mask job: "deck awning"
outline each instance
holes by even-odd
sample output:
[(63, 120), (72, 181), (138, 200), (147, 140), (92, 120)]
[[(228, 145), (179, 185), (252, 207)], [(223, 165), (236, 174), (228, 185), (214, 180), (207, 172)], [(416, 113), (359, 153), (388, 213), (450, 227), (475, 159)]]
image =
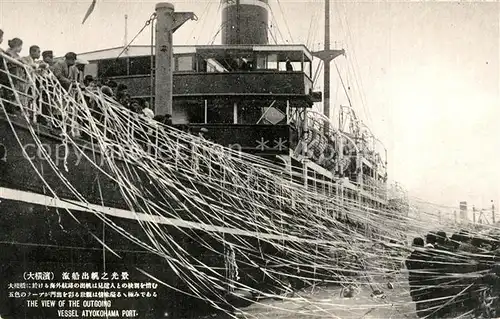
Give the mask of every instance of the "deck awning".
[(230, 56), (241, 57), (250, 57), (255, 53), (276, 54), (278, 61), (284, 61), (288, 58), (293, 62), (301, 62), (303, 56), (305, 62), (311, 62), (313, 57), (309, 50), (303, 45), (258, 45), (254, 46), (244, 45), (232, 45), (228, 46), (220, 45), (218, 46), (200, 46), (196, 47), (196, 52), (201, 56), (205, 58), (232, 57)]
[[(285, 61), (287, 57), (292, 61), (299, 62), (304, 57), (304, 62), (311, 62), (313, 57), (310, 51), (303, 45), (257, 45), (253, 46), (245, 45), (201, 45), (197, 46), (174, 46), (174, 54), (194, 54), (196, 53), (205, 58), (215, 58), (234, 55), (240, 57), (251, 56), (255, 53), (261, 52), (271, 54), (277, 54), (279, 61)], [(87, 52), (79, 53), (77, 57), (89, 61), (108, 59), (116, 59), (119, 55), (122, 57), (128, 57), (151, 56), (151, 46), (147, 45), (138, 45), (136, 46), (131, 46), (123, 53), (123, 47), (117, 47)]]

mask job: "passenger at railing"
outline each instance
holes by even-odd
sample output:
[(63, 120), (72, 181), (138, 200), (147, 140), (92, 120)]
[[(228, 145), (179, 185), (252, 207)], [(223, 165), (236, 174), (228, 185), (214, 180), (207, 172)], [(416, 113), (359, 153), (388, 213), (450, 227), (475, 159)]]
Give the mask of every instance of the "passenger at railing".
[[(4, 70), (4, 61), (2, 57), (0, 55), (0, 98), (3, 98), (7, 99), (8, 97), (7, 89), (4, 88), (4, 86), (8, 86), (9, 81), (7, 76)], [(4, 33), (2, 29), (0, 29), (0, 44), (2, 44), (3, 40), (3, 35)], [(5, 53), (3, 49), (0, 46), (0, 53)]]
[(436, 249), (445, 250), (449, 250), (448, 239), (446, 233), (443, 231), (438, 231), (436, 235), (436, 242), (435, 247)]
[(116, 96), (116, 94), (118, 85), (115, 81), (111, 80), (108, 80), (106, 83), (106, 85), (112, 89), (114, 93), (115, 98)]
[(53, 59), (53, 51), (49, 50), (42, 52), (42, 56), (43, 62), (47, 64), (50, 67), (52, 67), (54, 64), (55, 63)]
[(20, 59), (20, 55), (19, 54), (22, 50), (23, 41), (21, 39), (17, 38), (14, 38), (10, 40), (9, 39), (8, 44), (9, 48), (5, 51), (6, 54), (15, 59)]
[[(41, 112), (37, 119), (37, 123), (44, 125), (51, 125), (49, 118), (51, 106), (49, 104), (49, 98), (50, 92), (55, 89), (47, 85), (46, 89), (49, 91), (41, 91), (41, 101), (42, 99)], [(42, 62), (40, 64), (41, 68), (39, 68), (40, 74), (45, 77), (50, 75), (50, 67), (54, 64), (53, 57), (53, 52), (49, 50), (41, 53), (42, 58)], [(44, 65), (42, 68), (42, 64)]]
[(425, 264), (424, 273), (422, 280), (422, 286), (424, 286), (421, 302), (421, 306), (418, 313), (420, 317), (428, 316), (426, 318), (444, 318), (446, 313), (450, 312), (450, 304), (446, 305), (447, 299), (449, 292), (450, 277), (448, 276), (449, 262), (443, 251), (437, 248), (437, 236), (433, 233), (429, 233), (426, 237), (427, 245), (423, 248), (426, 248), (423, 256), (423, 260)]
[[(440, 318), (457, 317), (461, 314), (472, 312), (475, 318), (489, 318), (498, 317), (492, 314), (500, 310), (500, 304), (492, 302), (498, 295), (500, 288), (500, 269), (493, 246), (496, 241), (488, 236), (484, 238), (475, 237), (471, 239), (470, 234), (460, 231), (451, 237), (453, 255), (438, 248), (443, 245), (443, 232), (438, 232), (435, 242), (436, 249), (429, 248), (425, 258), (426, 268), (430, 271), (422, 273), (422, 284), (427, 292), (427, 296), (420, 302), (421, 306), (417, 307), (419, 318), (430, 314), (429, 318)], [(483, 317), (485, 308), (491, 308), (486, 310), (489, 315)], [(411, 287), (412, 278), (409, 278)], [(430, 234), (431, 239), (434, 234)]]
[(244, 59), (241, 65), (240, 70), (245, 71), (251, 71), (253, 69), (252, 62), (250, 61), (246, 61)]
[[(153, 133), (154, 131), (153, 127), (155, 127), (156, 122), (154, 119), (154, 113), (149, 107), (149, 103), (144, 101), (141, 107), (141, 110), (140, 115), (146, 123), (143, 125), (142, 130), (143, 133), (139, 135), (143, 135), (140, 139), (145, 142), (149, 140), (150, 141), (154, 141)], [(144, 147), (147, 147), (147, 144), (144, 144)]]
[(170, 126), (173, 124), (172, 121), (171, 115), (167, 114), (168, 115), (155, 115), (153, 119), (165, 125)]
[(132, 99), (130, 105), (130, 110), (132, 113), (132, 117), (136, 120), (134, 120), (136, 128), (134, 130), (134, 138), (138, 141), (144, 142), (148, 140), (148, 127), (146, 123), (152, 124), (154, 121), (150, 118), (146, 117), (143, 112), (144, 103), (139, 99)]
[(74, 66), (70, 68), (71, 78), (73, 81), (82, 85), (83, 85), (84, 67), (89, 62), (80, 59), (76, 59), (75, 64)]
[(145, 102), (144, 107), (142, 110), (142, 113), (148, 118), (153, 119), (154, 117), (154, 112), (150, 109), (149, 104), (148, 102)]
[(52, 71), (63, 87), (68, 90), (71, 84), (76, 82), (72, 78), (72, 74), (74, 74), (71, 68), (76, 64), (77, 55), (73, 52), (68, 52), (65, 56), (64, 60), (57, 61), (52, 67)]
[(28, 56), (21, 58), (21, 61), (28, 65), (34, 69), (42, 68), (46, 68), (49, 66), (43, 62), (39, 60), (40, 58), (41, 51), (39, 46), (35, 45), (34, 45), (30, 47)]
[(122, 83), (118, 84), (116, 91), (116, 96), (118, 101), (119, 101), (127, 95), (128, 95), (128, 87), (124, 84), (120, 84)]
[(112, 85), (117, 83), (106, 78), (101, 78), (98, 84), (99, 87), (104, 86), (106, 86), (110, 88), (115, 92), (114, 88), (117, 86)]
[(114, 93), (113, 91), (109, 86), (103, 85), (100, 89), (103, 94), (104, 95), (110, 98), (113, 98), (114, 100)]
[(134, 99), (133, 98), (130, 102), (129, 107), (130, 110), (135, 113), (140, 114), (142, 110), (142, 106), (140, 104), (138, 100)]
[(432, 232), (431, 232), (426, 235), (426, 243), (425, 247), (428, 248), (434, 248), (434, 246), (436, 242), (436, 235)]
[(86, 75), (83, 79), (83, 86), (87, 88), (92, 90), (93, 89), (97, 88), (97, 85), (92, 75)]
[(286, 61), (286, 71), (293, 71), (293, 67), (289, 58), (287, 56)]
[(123, 84), (119, 84), (117, 88), (116, 96), (116, 100), (127, 109), (132, 110), (131, 107), (132, 100), (131, 97), (128, 92), (128, 88), (127, 86)]
[(458, 249), (461, 251), (469, 253), (475, 254), (479, 253), (480, 250), (479, 249), (477, 240), (472, 240), (468, 234), (465, 234), (463, 235), (464, 239), (460, 245)]
[[(4, 33), (2, 29), (0, 29), (0, 44), (2, 44), (3, 40), (3, 35)], [(4, 51), (0, 46), (0, 53), (3, 53)]]
[[(5, 86), (4, 91), (4, 95), (6, 100), (11, 101), (10, 103), (6, 103), (6, 108), (8, 113), (14, 114), (15, 110), (19, 108), (16, 104), (16, 97), (13, 90), (18, 90), (21, 86), (21, 81), (20, 79), (25, 71), (17, 64), (10, 62), (6, 61), (7, 67), (7, 72), (14, 76), (13, 77), (9, 77), (6, 72), (2, 81)], [(22, 40), (18, 38), (15, 38), (8, 41), (9, 48), (3, 53), (14, 59), (20, 60), (19, 54), (22, 50), (22, 46), (23, 44)], [(14, 86), (12, 89), (11, 79)]]
[(456, 304), (450, 300), (456, 291), (453, 289), (456, 283), (456, 279), (452, 275), (456, 272), (455, 265), (456, 261), (452, 255), (447, 253), (449, 250), (447, 234), (443, 231), (437, 231), (435, 246), (431, 251), (434, 257), (433, 259), (435, 262), (433, 268), (435, 272), (434, 277), (434, 283), (437, 287), (433, 290), (433, 297), (436, 299), (441, 299), (441, 302), (436, 303), (441, 306), (441, 310), (435, 311), (439, 318), (446, 317), (455, 308)]
[(425, 275), (422, 273), (427, 267), (426, 263), (424, 262), (425, 258), (425, 253), (422, 249), (424, 245), (424, 239), (420, 238), (414, 238), (413, 243), (414, 250), (406, 260), (405, 264), (409, 274), (408, 278), (410, 289), (410, 295), (412, 299), (416, 304), (417, 315), (418, 313), (421, 318), (420, 312), (422, 308), (421, 300), (425, 300), (425, 295), (423, 284), (423, 280), (425, 279)]
[(460, 234), (454, 233), (450, 238), (449, 243), (448, 245), (450, 250), (455, 252), (458, 250), (463, 238)]
[(132, 111), (134, 111), (133, 110), (131, 106), (132, 102), (131, 96), (129, 94), (125, 94), (119, 99), (118, 100), (119, 103), (126, 108)]
[(488, 272), (480, 278), (475, 283), (478, 287), (479, 292), (477, 295), (478, 297), (476, 303), (475, 318), (498, 318), (500, 314), (500, 301), (498, 297), (500, 293), (500, 264), (497, 263), (492, 265), (492, 266)]
[[(104, 119), (103, 111), (99, 103), (93, 99), (86, 99), (87, 104), (93, 117), (99, 122), (102, 124), (104, 123), (103, 117)], [(106, 97), (108, 97), (112, 99), (114, 99), (114, 95), (113, 91), (110, 87), (106, 86), (101, 86), (99, 89), (102, 94)]]
[[(47, 64), (40, 60), (41, 51), (39, 46), (34, 45), (29, 48), (29, 55), (21, 58), (20, 61), (29, 66), (32, 70), (41, 74), (44, 70), (48, 69), (48, 64)], [(36, 99), (33, 88), (26, 82), (21, 80), (19, 84), (20, 93), (22, 93), (20, 97), (22, 105), (28, 105)], [(33, 72), (28, 68), (23, 69), (21, 73), (22, 77), (28, 81), (29, 76), (35, 80), (37, 89), (41, 88), (41, 84), (38, 78), (34, 78), (27, 74)], [(41, 111), (36, 111), (37, 114)]]

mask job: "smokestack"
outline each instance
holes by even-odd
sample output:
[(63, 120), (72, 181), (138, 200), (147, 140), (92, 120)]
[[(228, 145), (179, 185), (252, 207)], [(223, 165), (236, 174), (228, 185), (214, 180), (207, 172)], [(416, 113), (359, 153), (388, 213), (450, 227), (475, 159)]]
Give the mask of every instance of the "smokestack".
[(223, 45), (264, 45), (268, 44), (268, 8), (269, 10), (268, 0), (221, 0), (222, 6), (222, 12), (221, 33)]

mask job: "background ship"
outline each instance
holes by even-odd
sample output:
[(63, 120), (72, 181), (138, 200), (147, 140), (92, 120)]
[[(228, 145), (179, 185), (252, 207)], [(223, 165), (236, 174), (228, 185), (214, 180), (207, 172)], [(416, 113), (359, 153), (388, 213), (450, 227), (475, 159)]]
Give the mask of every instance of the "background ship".
[[(222, 45), (173, 47), (173, 60), (170, 60), (171, 40), (168, 35), (193, 15), (188, 13), (174, 13), (169, 5), (157, 4), (156, 54), (153, 61), (150, 46), (128, 46), (126, 56), (117, 58), (123, 47), (78, 54), (89, 62), (84, 73), (126, 84), (132, 96), (150, 100), (158, 115), (172, 114), (171, 128), (141, 120), (105, 96), (76, 89), (69, 97), (52, 78), (32, 77), (16, 78), (8, 65), (15, 65), (29, 74), (29, 69), (3, 56), (3, 87), (14, 92), (14, 101), (2, 97), (3, 113), (0, 117), (2, 152), (0, 167), (0, 199), (3, 284), (18, 281), (29, 272), (53, 272), (57, 278), (66, 272), (128, 273), (136, 281), (150, 280), (159, 283), (158, 297), (150, 299), (113, 299), (113, 308), (140, 309), (140, 318), (158, 318), (166, 312), (175, 315), (193, 307), (188, 297), (203, 299), (211, 306), (224, 305), (234, 291), (273, 292), (287, 277), (293, 286), (308, 285), (317, 281), (334, 281), (345, 274), (337, 269), (317, 266), (332, 263), (335, 234), (351, 227), (367, 236), (387, 236), (377, 230), (377, 223), (384, 223), (404, 234), (400, 225), (408, 212), (404, 197), (392, 197), (388, 191), (385, 154), (377, 153), (377, 140), (357, 119), (352, 108), (343, 109), (340, 130), (329, 121), (329, 66), (325, 63), (324, 103), (327, 116), (311, 111), (312, 104), (320, 101), (321, 93), (312, 91), (312, 63), (314, 55), (328, 62), (344, 52), (325, 47), (322, 52), (310, 52), (304, 45), (268, 45), (268, 5), (267, 1), (223, 0)], [(3, 318), (32, 318), (34, 313), (45, 318), (52, 318), (56, 310), (51, 308), (26, 309), (24, 300), (4, 296), (0, 312)], [(42, 104), (49, 104), (52, 128), (36, 122)], [(90, 100), (102, 113), (99, 121), (89, 110)], [(10, 103), (22, 111), (16, 117), (6, 111)], [(15, 81), (23, 81), (31, 90), (21, 91)], [(377, 210), (377, 217), (365, 217), (366, 210)], [(81, 139), (77, 131), (86, 132), (88, 140)]]

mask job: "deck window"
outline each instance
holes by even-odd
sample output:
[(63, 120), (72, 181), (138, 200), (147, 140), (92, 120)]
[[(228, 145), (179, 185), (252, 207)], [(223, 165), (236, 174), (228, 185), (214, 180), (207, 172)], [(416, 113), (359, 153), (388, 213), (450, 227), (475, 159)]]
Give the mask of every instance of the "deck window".
[(98, 76), (101, 77), (123, 76), (127, 76), (127, 58), (121, 58), (117, 59), (106, 59), (98, 61)]
[(267, 57), (267, 69), (272, 69), (277, 70), (278, 68), (278, 59), (277, 54), (269, 54)]
[(193, 56), (180, 56), (176, 58), (176, 71), (192, 71), (194, 70), (193, 65)]
[(278, 58), (277, 54), (265, 54), (261, 53), (257, 55), (257, 63), (256, 68), (259, 69), (277, 70), (278, 68)]
[(183, 101), (179, 101), (173, 100), (173, 114), (172, 116), (174, 124), (202, 123), (204, 123), (204, 101), (194, 100)]
[(98, 71), (98, 63), (96, 62), (90, 62), (89, 64), (85, 66), (84, 71), (84, 75), (90, 75), (94, 77), (94, 78), (97, 77)]
[(214, 100), (208, 101), (207, 110), (207, 122), (210, 123), (233, 124), (234, 120), (234, 102), (227, 100), (221, 99)]
[(259, 69), (266, 69), (267, 67), (267, 56), (263, 54), (259, 54), (257, 57), (257, 63), (256, 68)]
[(307, 61), (305, 61), (303, 65), (304, 67), (303, 66), (303, 71), (310, 79), (312, 76), (311, 71), (312, 73), (311, 67), (312, 69), (311, 63)]
[(149, 56), (142, 56), (140, 57), (133, 57), (129, 58), (129, 74), (132, 75), (150, 75), (151, 71), (151, 57)]

